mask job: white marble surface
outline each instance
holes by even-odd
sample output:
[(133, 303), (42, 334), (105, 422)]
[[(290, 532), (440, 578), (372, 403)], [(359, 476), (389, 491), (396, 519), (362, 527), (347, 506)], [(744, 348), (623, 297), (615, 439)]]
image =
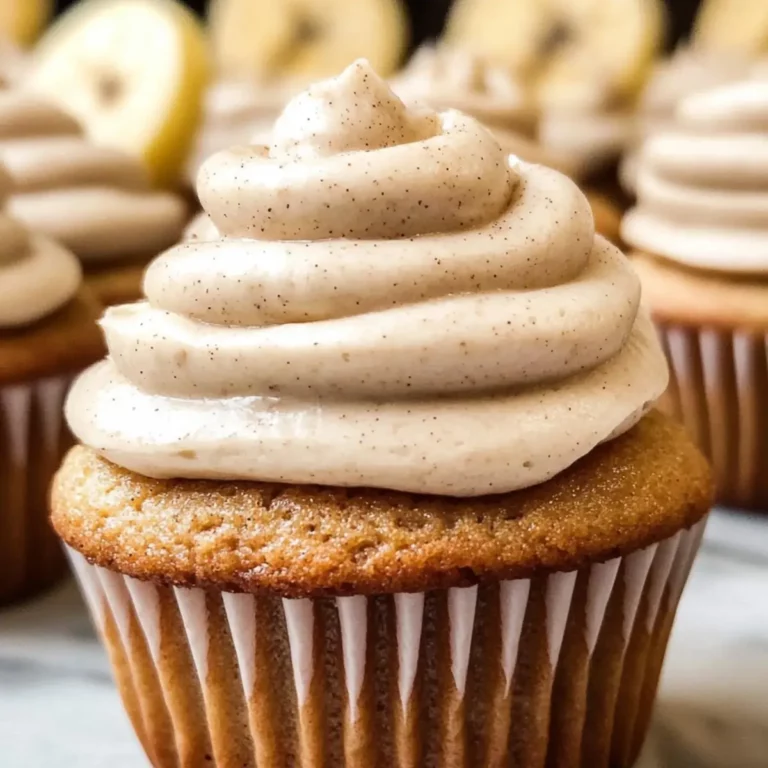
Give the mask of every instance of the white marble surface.
[[(669, 653), (654, 728), (640, 768), (766, 768), (768, 764), (768, 515), (765, 520), (729, 516), (715, 516), (683, 601)], [(0, 735), (2, 768), (148, 768), (122, 711), (108, 671), (108, 666), (74, 586), (70, 583), (36, 602), (0, 614)]]

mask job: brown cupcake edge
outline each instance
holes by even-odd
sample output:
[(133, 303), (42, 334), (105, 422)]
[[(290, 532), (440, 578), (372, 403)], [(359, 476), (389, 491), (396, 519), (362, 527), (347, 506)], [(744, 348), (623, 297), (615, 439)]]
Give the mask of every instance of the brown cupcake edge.
[(431, 497), (371, 489), (348, 489), (256, 483), (149, 479), (115, 466), (83, 446), (71, 450), (54, 482), (52, 492), (52, 523), (63, 540), (93, 564), (160, 585), (213, 588), (230, 592), (270, 593), (288, 597), (364, 595), (427, 591), (573, 570), (632, 552), (668, 538), (698, 522), (708, 512), (713, 492), (707, 463), (677, 423), (654, 411), (626, 434), (597, 449), (545, 484), (503, 495), (470, 499)]
[(628, 255), (641, 280), (644, 299), (655, 320), (692, 328), (707, 327), (748, 332), (768, 332), (768, 280), (756, 277), (722, 274), (689, 268), (654, 255), (638, 251), (631, 251)]
[(77, 373), (100, 359), (106, 352), (105, 344), (97, 322), (103, 309), (87, 287), (82, 287), (74, 299), (56, 312), (31, 325), (9, 330), (0, 330), (0, 386), (27, 382), (33, 380)]

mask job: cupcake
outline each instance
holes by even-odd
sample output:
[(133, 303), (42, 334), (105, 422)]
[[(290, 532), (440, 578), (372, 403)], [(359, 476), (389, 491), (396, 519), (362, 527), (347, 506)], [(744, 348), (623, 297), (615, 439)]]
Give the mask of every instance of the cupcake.
[[(482, 57), (455, 47), (426, 45), (416, 52), (406, 68), (391, 84), (395, 92), (407, 102), (424, 103), (438, 110), (457, 109), (481, 121), (493, 134), (506, 152), (514, 154), (527, 161), (543, 164), (561, 171), (579, 180), (582, 172), (581, 163), (570, 154), (544, 147), (539, 138), (540, 113), (531, 95), (508, 70), (494, 65)], [(621, 214), (604, 195), (590, 192), (588, 196), (593, 206), (597, 230), (613, 241), (617, 240)]]
[(0, 161), (6, 165), (15, 183), (14, 192), (8, 203), (10, 213), (33, 231), (49, 235), (80, 257), (85, 269), (85, 282), (101, 302), (109, 304), (132, 300), (140, 296), (143, 270), (149, 260), (178, 240), (188, 217), (187, 204), (176, 194), (153, 191), (141, 163), (122, 151), (97, 145), (87, 138), (76, 121), (52, 103), (19, 89), (0, 90)]
[(714, 465), (719, 500), (739, 507), (768, 508), (768, 390), (766, 346), (768, 335), (768, 80), (753, 79), (686, 98), (677, 111), (673, 131), (652, 137), (642, 146), (637, 167), (637, 206), (626, 215), (621, 229), (625, 239), (635, 250), (633, 257), (643, 283), (645, 297), (662, 336), (673, 374), (665, 406), (682, 420)]
[(749, 57), (706, 50), (699, 47), (679, 47), (670, 58), (657, 64), (642, 93), (637, 108), (633, 141), (629, 150), (622, 160), (620, 173), (622, 185), (630, 194), (634, 195), (638, 148), (642, 141), (657, 133), (666, 132), (674, 128), (674, 114), (679, 103), (687, 97), (723, 85), (745, 79), (754, 65)]
[(363, 60), (293, 99), (274, 126), (273, 143), (215, 154), (201, 168), (198, 193), (219, 237), (188, 240), (154, 261), (145, 278), (147, 301), (107, 311), (103, 324), (111, 356), (79, 379), (68, 400), (67, 416), (82, 444), (65, 461), (53, 486), (53, 522), (66, 544), (105, 642), (128, 713), (154, 766), (423, 766), (494, 765), (630, 766), (642, 745), (673, 615), (701, 536), (710, 496), (708, 468), (680, 426), (650, 409), (667, 384), (666, 364), (650, 322), (639, 309), (640, 283), (620, 251), (595, 234), (588, 202), (572, 181), (553, 170), (509, 157), (493, 136), (468, 115), (405, 106)]
[(20, 598), (51, 585), (65, 571), (63, 555), (48, 522), (47, 492), (54, 472), (71, 443), (62, 418), (63, 398), (72, 376), (103, 355), (103, 344), (95, 322), (99, 311), (95, 302), (82, 287), (79, 262), (69, 251), (44, 236), (32, 234), (4, 209), (11, 191), (11, 179), (0, 166), (0, 478), (0, 509), (2, 513), (2, 534), (0, 538), (0, 604)]

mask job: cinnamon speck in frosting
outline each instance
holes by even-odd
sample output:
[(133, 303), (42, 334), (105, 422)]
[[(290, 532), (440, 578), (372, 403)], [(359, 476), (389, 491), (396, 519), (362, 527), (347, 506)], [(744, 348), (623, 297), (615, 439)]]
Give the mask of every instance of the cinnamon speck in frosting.
[(115, 462), (148, 475), (271, 480), (283, 482), (378, 487), (460, 496), (501, 492), (545, 481), (603, 441), (631, 427), (665, 388), (666, 367), (648, 319), (639, 310), (639, 282), (621, 253), (595, 234), (589, 204), (574, 184), (556, 172), (510, 159), (487, 130), (460, 112), (439, 113), (405, 106), (363, 60), (336, 78), (316, 85), (291, 101), (275, 127), (272, 146), (240, 147), (211, 157), (201, 169), (198, 191), (208, 218), (197, 222), (190, 238), (152, 263), (145, 280), (146, 302), (108, 310), (103, 322), (111, 357), (81, 377), (68, 401), (68, 418), (80, 439)]

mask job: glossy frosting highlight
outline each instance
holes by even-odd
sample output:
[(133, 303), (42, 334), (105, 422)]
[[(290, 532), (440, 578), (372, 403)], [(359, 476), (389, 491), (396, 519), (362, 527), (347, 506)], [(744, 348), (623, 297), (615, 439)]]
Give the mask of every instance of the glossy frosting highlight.
[(85, 262), (94, 262), (112, 259), (151, 257), (176, 242), (186, 221), (186, 204), (177, 196), (169, 193), (152, 191), (145, 172), (139, 161), (117, 150), (95, 145), (85, 135), (77, 122), (57, 107), (37, 97), (19, 90), (0, 90), (0, 158), (14, 179), (15, 191), (9, 203), (10, 212), (34, 231), (48, 234), (76, 253)]
[(11, 217), (3, 210), (11, 193), (12, 182), (8, 174), (0, 166), (0, 330), (6, 330), (32, 323), (50, 314), (75, 296), (81, 281), (81, 268), (76, 257), (59, 245), (45, 237), (30, 234), (23, 225)]
[(120, 465), (151, 476), (241, 479), (391, 488), (414, 492), (469, 496), (507, 491), (545, 481), (606, 440), (631, 427), (666, 387), (666, 366), (648, 319), (639, 312), (640, 284), (622, 254), (596, 235), (588, 202), (573, 183), (555, 171), (510, 159), (488, 131), (462, 113), (405, 106), (364, 62), (357, 62), (335, 79), (318, 84), (292, 100), (275, 125), (273, 145), (238, 148), (213, 156), (201, 169), (198, 194), (213, 223), (199, 222), (194, 236), (154, 261), (145, 278), (146, 302), (108, 310), (103, 322), (111, 357), (81, 377), (68, 402), (67, 415), (79, 439)]
[(637, 166), (637, 206), (627, 214), (622, 225), (623, 238), (635, 248), (694, 267), (725, 272), (768, 274), (768, 80), (755, 78), (694, 95), (683, 101), (677, 111), (674, 130), (650, 138), (643, 146)]

